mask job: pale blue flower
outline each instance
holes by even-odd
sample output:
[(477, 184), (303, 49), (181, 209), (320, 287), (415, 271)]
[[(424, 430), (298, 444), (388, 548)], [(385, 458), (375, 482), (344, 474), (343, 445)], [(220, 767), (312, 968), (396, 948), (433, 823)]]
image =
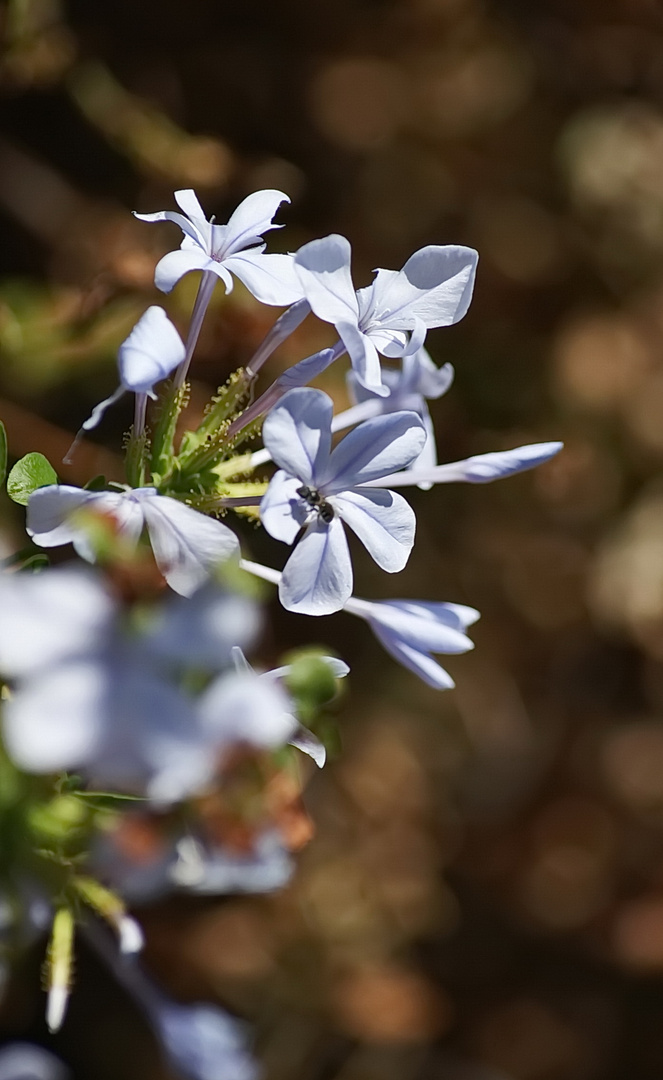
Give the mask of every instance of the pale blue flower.
[[(382, 569), (393, 574), (405, 566), (414, 542), (415, 518), (412, 509), (402, 497), (381, 487), (379, 478), (396, 468), (406, 467), (422, 450), (426, 433), (418, 415), (404, 411), (365, 422), (345, 437), (333, 451), (331, 447), (332, 400), (322, 391), (304, 388), (290, 391), (268, 415), (263, 426), (263, 439), (273, 461), (279, 466), (260, 505), (261, 518), (270, 535), (288, 544), (298, 541), (284, 569), (278, 590), (282, 604), (290, 610), (316, 615), (328, 614), (341, 608), (352, 592), (352, 568), (343, 522), (350, 526)], [(368, 481), (376, 485), (369, 490)]]
[(119, 536), (135, 545), (146, 525), (159, 570), (174, 591), (188, 597), (204, 583), (217, 565), (238, 553), (239, 547), (237, 537), (226, 525), (148, 487), (118, 492), (113, 491), (93, 492), (66, 485), (50, 485), (33, 491), (28, 504), (26, 530), (37, 545), (44, 547), (54, 547), (71, 542), (80, 556), (90, 562), (95, 561), (84, 511), (113, 517)]
[(385, 397), (389, 392), (382, 382), (379, 353), (391, 358), (417, 352), (423, 345), (427, 329), (449, 325), (461, 319), (466, 312), (471, 299), (478, 256), (473, 249), (455, 246), (428, 246), (414, 253), (407, 261), (401, 271), (378, 270), (371, 286), (355, 291), (350, 272), (351, 250), (348, 240), (336, 234), (305, 244), (295, 255), (295, 266), (307, 300), (318, 317), (334, 325), (349, 354), (353, 367), (361, 384)]
[(393, 657), (416, 674), (429, 685), (437, 689), (453, 688), (454, 683), (450, 676), (433, 658), (431, 654), (460, 654), (475, 648), (465, 631), (480, 617), (479, 612), (468, 606), (449, 603), (407, 600), (369, 601), (353, 597), (344, 604), (345, 610), (366, 620), (380, 642)]
[(0, 1080), (67, 1080), (71, 1076), (70, 1072), (60, 1060), (40, 1046), (23, 1042), (12, 1042), (0, 1049)]
[(180, 250), (166, 254), (157, 265), (155, 272), (155, 284), (162, 292), (170, 292), (183, 275), (194, 270), (200, 270), (221, 279), (228, 293), (233, 289), (232, 275), (236, 275), (260, 302), (278, 306), (288, 306), (303, 298), (303, 291), (295, 274), (292, 256), (284, 254), (265, 254), (262, 236), (266, 231), (282, 227), (273, 223), (273, 218), (282, 202), (291, 202), (287, 195), (277, 190), (258, 191), (245, 198), (231, 216), (227, 224), (221, 225), (207, 219), (193, 189), (175, 191), (175, 199), (183, 213), (166, 211), (150, 214), (134, 214), (141, 220), (149, 222), (169, 221), (179, 225), (184, 234)]
[(244, 1027), (218, 1006), (206, 1003), (180, 1004), (168, 999), (163, 995), (154, 993), (143, 1002), (168, 1057), (180, 1075), (188, 1080), (256, 1080), (258, 1073), (257, 1064), (247, 1049)]

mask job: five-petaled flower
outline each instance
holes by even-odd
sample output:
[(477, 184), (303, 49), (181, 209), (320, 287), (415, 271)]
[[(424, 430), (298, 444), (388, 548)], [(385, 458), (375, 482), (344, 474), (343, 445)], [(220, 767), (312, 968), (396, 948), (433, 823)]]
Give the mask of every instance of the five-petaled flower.
[(394, 358), (418, 351), (423, 344), (428, 328), (447, 326), (460, 320), (466, 312), (471, 299), (478, 256), (474, 249), (458, 246), (427, 246), (414, 253), (400, 271), (379, 269), (371, 285), (355, 292), (350, 271), (351, 248), (347, 238), (333, 234), (305, 245), (295, 254), (295, 266), (306, 298), (316, 316), (334, 325), (349, 355), (359, 381), (366, 387), (386, 397), (389, 391), (383, 384), (378, 353)]
[(274, 224), (273, 218), (281, 203), (291, 201), (287, 195), (277, 190), (265, 190), (252, 193), (239, 205), (224, 226), (207, 219), (193, 189), (175, 191), (175, 200), (183, 212), (165, 211), (149, 214), (134, 213), (141, 220), (149, 222), (169, 221), (179, 225), (185, 235), (180, 250), (168, 253), (158, 263), (155, 270), (155, 284), (162, 292), (170, 292), (183, 275), (196, 269), (215, 275), (223, 281), (228, 293), (233, 289), (232, 274), (240, 279), (257, 300), (270, 305), (287, 306), (303, 298), (303, 291), (294, 272), (293, 257), (286, 254), (265, 254), (262, 233), (281, 226)]
[[(263, 429), (264, 443), (275, 463), (279, 466), (259, 507), (262, 520), (270, 535), (286, 543), (298, 542), (284, 569), (278, 590), (282, 604), (290, 610), (313, 615), (328, 614), (340, 609), (351, 594), (353, 577), (348, 545), (343, 526), (344, 522), (355, 532), (379, 566), (390, 574), (404, 568), (414, 543), (415, 517), (410, 505), (398, 494), (379, 487), (379, 478), (396, 469), (405, 468), (422, 451), (426, 432), (420, 418), (413, 412), (401, 412), (375, 418), (360, 425), (331, 450), (332, 401), (323, 391), (303, 387), (289, 392), (266, 418)], [(376, 486), (369, 488), (365, 486), (371, 480)]]

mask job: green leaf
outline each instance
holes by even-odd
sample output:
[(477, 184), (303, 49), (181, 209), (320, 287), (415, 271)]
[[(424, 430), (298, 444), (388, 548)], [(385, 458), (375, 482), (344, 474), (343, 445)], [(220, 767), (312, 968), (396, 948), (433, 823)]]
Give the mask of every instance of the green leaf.
[(30, 495), (38, 488), (58, 483), (57, 475), (46, 458), (38, 452), (33, 452), (26, 455), (16, 463), (10, 472), (7, 482), (7, 491), (12, 500), (22, 505), (27, 505)]
[(4, 483), (7, 471), (7, 439), (5, 425), (0, 421), (0, 483)]

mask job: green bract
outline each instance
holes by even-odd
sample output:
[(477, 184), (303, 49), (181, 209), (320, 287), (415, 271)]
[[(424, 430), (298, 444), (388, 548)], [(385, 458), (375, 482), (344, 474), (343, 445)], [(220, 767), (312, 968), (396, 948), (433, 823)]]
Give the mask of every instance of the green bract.
[(38, 452), (31, 452), (26, 455), (15, 464), (9, 474), (7, 481), (7, 491), (11, 499), (20, 505), (27, 505), (31, 495), (36, 489), (58, 483), (58, 478), (56, 472), (46, 458)]

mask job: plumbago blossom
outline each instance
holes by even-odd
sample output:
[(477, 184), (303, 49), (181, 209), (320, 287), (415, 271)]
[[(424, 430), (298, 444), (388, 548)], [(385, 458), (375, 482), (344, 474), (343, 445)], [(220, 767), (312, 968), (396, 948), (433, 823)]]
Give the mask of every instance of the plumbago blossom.
[[(141, 1002), (172, 1066), (193, 1080), (252, 1080), (257, 1071), (239, 1027), (214, 1004), (181, 1005), (164, 997), (137, 967), (143, 935), (126, 904), (178, 893), (265, 892), (285, 884), (292, 869), (291, 835), (311, 832), (301, 793), (308, 772), (325, 764), (329, 709), (348, 670), (345, 661), (308, 647), (261, 665), (263, 613), (246, 573), (277, 584), (282, 605), (295, 614), (362, 618), (391, 656), (437, 691), (454, 685), (436, 657), (465, 653), (474, 646), (467, 632), (480, 614), (469, 606), (436, 598), (369, 600), (353, 596), (352, 544), (358, 539), (381, 569), (396, 575), (416, 550), (416, 514), (397, 488), (496, 481), (543, 464), (561, 449), (559, 442), (540, 442), (439, 465), (429, 403), (448, 391), (454, 374), (449, 362), (438, 368), (423, 345), (428, 329), (449, 326), (466, 315), (473, 288), (477, 254), (466, 247), (430, 245), (414, 253), (400, 270), (378, 269), (371, 285), (356, 290), (350, 274), (351, 248), (346, 238), (333, 235), (306, 244), (295, 254), (266, 254), (263, 237), (287, 195), (273, 190), (251, 193), (223, 225), (207, 218), (192, 190), (175, 192), (180, 211), (136, 215), (144, 221), (176, 223), (185, 237), (156, 267), (155, 284), (166, 294), (188, 272), (201, 271), (200, 285), (184, 342), (162, 307), (150, 306), (118, 350), (119, 389), (92, 409), (68, 456), (76, 469), (76, 444), (125, 393), (134, 394), (133, 423), (126, 439), (126, 483), (95, 478), (86, 487), (55, 483), (56, 470), (37, 451), (16, 462), (7, 479), (8, 495), (27, 508), (26, 529), (34, 549), (20, 549), (0, 573), (0, 770), (0, 833), (10, 854), (0, 862), (0, 907), (10, 913), (0, 936), (0, 972), (7, 933), (21, 941), (36, 909), (51, 927), (46, 976), (48, 1026), (55, 1031), (65, 1019), (76, 934), (84, 933), (129, 992)], [(232, 373), (192, 430), (186, 430), (187, 372), (216, 281), (230, 291), (237, 276), (260, 302), (285, 308), (244, 369)], [(311, 314), (334, 327), (338, 339), (270, 377), (269, 357)], [(351, 407), (335, 415), (331, 396), (307, 385), (348, 353)], [(243, 516), (291, 549), (282, 570), (253, 562)], [(67, 544), (83, 562), (44, 568), (54, 550)], [(150, 839), (150, 855), (135, 861), (132, 834)], [(259, 372), (268, 379), (260, 395), (251, 393)]]

